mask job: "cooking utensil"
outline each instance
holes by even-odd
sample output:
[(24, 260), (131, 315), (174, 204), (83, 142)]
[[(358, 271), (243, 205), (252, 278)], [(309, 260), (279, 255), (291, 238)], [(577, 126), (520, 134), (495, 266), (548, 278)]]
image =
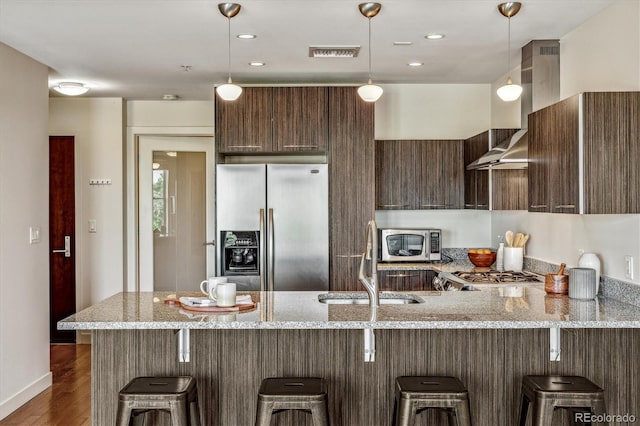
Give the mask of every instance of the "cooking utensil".
[(520, 243), (520, 246), (523, 247), (525, 246), (529, 239), (530, 235), (529, 234), (525, 234)]
[(519, 232), (515, 235), (513, 247), (522, 247), (521, 242), (524, 237), (525, 236), (521, 233)]
[(514, 235), (512, 231), (508, 230), (505, 234), (505, 240), (507, 243), (508, 247), (513, 247), (514, 237)]
[(569, 277), (564, 272), (566, 265), (565, 263), (562, 263), (559, 270), (557, 274), (550, 273), (545, 275), (545, 292), (549, 294), (555, 294), (564, 295), (568, 294), (569, 288)]

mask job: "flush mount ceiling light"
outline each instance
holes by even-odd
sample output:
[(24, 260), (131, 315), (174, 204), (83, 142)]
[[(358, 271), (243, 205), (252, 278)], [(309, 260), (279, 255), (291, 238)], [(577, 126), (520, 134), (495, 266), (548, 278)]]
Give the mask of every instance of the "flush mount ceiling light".
[(230, 26), (231, 18), (235, 17), (239, 12), (241, 8), (241, 5), (236, 3), (221, 3), (217, 5), (220, 13), (228, 19), (228, 80), (226, 84), (221, 85), (216, 88), (216, 92), (220, 97), (222, 99), (226, 101), (234, 101), (239, 97), (242, 92), (242, 88), (239, 86), (232, 83), (231, 75), (230, 71), (231, 67), (231, 30)]
[(379, 99), (383, 92), (381, 87), (372, 84), (371, 75), (371, 19), (379, 13), (381, 9), (381, 3), (368, 2), (359, 4), (359, 9), (361, 14), (368, 19), (368, 62), (369, 60), (368, 69), (369, 75), (367, 84), (359, 87), (357, 91), (360, 97), (367, 102), (375, 102)]
[(62, 94), (69, 96), (76, 96), (81, 95), (89, 91), (89, 88), (84, 85), (84, 84), (76, 82), (62, 82), (53, 87), (54, 90)]
[[(498, 5), (499, 12), (504, 16), (508, 18), (508, 41), (507, 58), (508, 60), (507, 73), (510, 73), (510, 19), (518, 13), (521, 7), (521, 2), (506, 2)], [(508, 75), (506, 84), (497, 89), (497, 94), (503, 101), (508, 102), (517, 100), (520, 96), (522, 92), (522, 86), (513, 83), (511, 77)]]

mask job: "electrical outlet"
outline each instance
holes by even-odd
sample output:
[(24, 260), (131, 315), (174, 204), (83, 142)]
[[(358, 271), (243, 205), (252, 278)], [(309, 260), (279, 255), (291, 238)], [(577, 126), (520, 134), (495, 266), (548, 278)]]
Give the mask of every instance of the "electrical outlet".
[(629, 255), (625, 255), (625, 277), (629, 279), (633, 279), (634, 277), (634, 265), (633, 267), (634, 260), (633, 256)]

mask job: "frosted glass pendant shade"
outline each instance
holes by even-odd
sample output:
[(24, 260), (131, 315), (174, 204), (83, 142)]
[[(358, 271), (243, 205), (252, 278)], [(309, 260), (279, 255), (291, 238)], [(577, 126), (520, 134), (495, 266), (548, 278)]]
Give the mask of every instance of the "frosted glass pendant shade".
[(376, 102), (380, 98), (383, 93), (383, 89), (379, 86), (371, 84), (371, 80), (367, 85), (360, 86), (357, 90), (359, 96), (366, 102)]
[(496, 93), (501, 99), (506, 102), (513, 101), (517, 100), (520, 96), (523, 90), (523, 89), (520, 85), (512, 83), (511, 77), (509, 77), (506, 84), (497, 89)]
[(232, 83), (227, 83), (216, 87), (216, 91), (220, 98), (226, 101), (233, 101), (237, 99), (241, 95), (242, 91), (242, 87), (239, 86)]

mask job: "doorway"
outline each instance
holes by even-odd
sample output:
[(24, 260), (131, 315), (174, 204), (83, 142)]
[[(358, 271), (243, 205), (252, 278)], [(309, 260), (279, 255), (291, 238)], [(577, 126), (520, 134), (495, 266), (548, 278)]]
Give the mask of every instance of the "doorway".
[(68, 330), (57, 330), (57, 322), (75, 313), (76, 309), (75, 243), (75, 167), (74, 162), (75, 142), (73, 136), (50, 136), (49, 141), (49, 230), (50, 252), (50, 342), (55, 343), (76, 343), (76, 331)]
[(200, 282), (215, 272), (213, 168), (213, 138), (206, 137), (140, 136), (138, 143), (138, 226), (139, 234), (138, 257), (140, 291), (164, 291), (181, 292), (198, 290)]

